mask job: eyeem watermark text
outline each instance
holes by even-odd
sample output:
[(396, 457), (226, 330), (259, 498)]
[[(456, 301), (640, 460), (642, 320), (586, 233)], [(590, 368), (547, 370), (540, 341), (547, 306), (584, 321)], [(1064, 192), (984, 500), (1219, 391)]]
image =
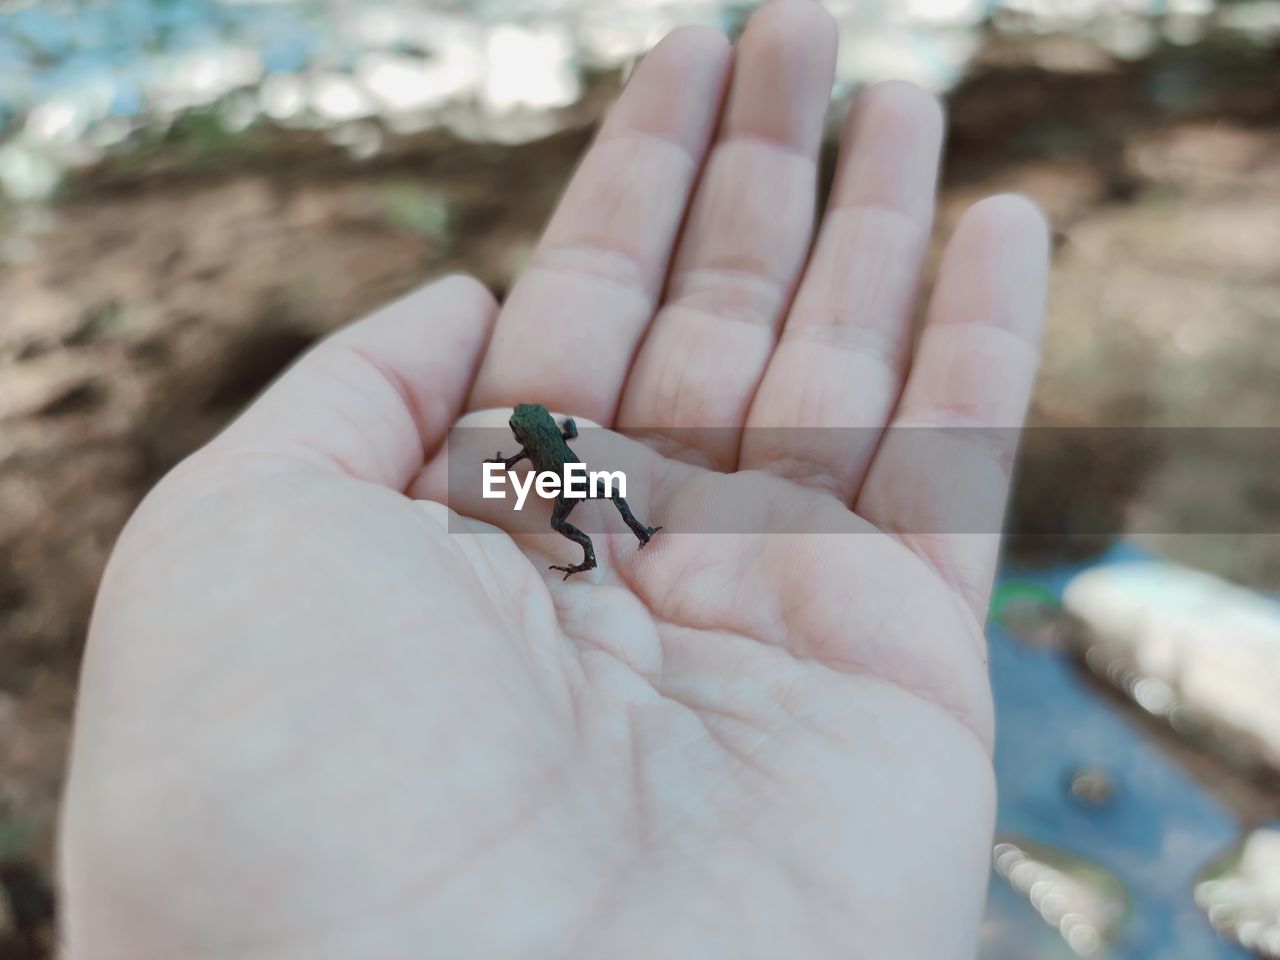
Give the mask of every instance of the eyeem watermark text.
[(506, 470), (501, 463), (485, 462), (484, 467), (484, 482), (482, 496), (486, 499), (504, 499), (508, 496), (503, 486), (509, 481), (516, 494), (514, 510), (521, 510), (530, 491), (534, 490), (541, 499), (552, 499), (562, 496), (571, 499), (586, 499), (598, 495), (626, 497), (626, 479), (624, 471), (588, 471), (583, 463), (565, 463), (562, 474), (552, 470), (529, 472), (522, 480), (514, 471)]

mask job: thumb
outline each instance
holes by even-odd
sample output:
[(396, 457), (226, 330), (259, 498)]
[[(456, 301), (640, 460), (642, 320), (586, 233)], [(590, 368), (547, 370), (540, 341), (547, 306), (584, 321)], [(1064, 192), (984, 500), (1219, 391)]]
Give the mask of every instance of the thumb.
[(346, 475), (403, 490), (441, 443), (462, 409), (490, 335), (497, 308), (494, 298), (475, 278), (457, 273), (434, 281), (328, 337), (307, 352), (205, 450), (208, 456), (262, 452), (304, 459)]

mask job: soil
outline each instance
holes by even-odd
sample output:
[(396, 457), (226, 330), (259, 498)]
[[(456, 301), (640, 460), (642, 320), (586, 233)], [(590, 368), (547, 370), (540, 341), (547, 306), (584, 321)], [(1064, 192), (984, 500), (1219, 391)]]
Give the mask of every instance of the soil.
[[(78, 177), (43, 228), (16, 241), (28, 255), (0, 269), (0, 683), (0, 856), (8, 899), (0, 896), (0, 958), (35, 958), (48, 950), (52, 843), (79, 657), (96, 584), (113, 540), (144, 492), (180, 458), (206, 440), (314, 339), (446, 269), (469, 269), (501, 295), (524, 259), (589, 133), (584, 125), (530, 145), (495, 148), (427, 136), (397, 144), (372, 162), (355, 163), (319, 142), (286, 138), (242, 152), (190, 161), (179, 148), (103, 166)], [(1164, 59), (1073, 74), (1051, 74), (1021, 59), (995, 58), (951, 96), (951, 125), (939, 236), (945, 236), (965, 205), (986, 192), (1026, 191), (1050, 213), (1056, 241), (1050, 322), (1034, 417), (1042, 425), (1275, 425), (1280, 309), (1280, 63), (1265, 59), (1237, 69), (1221, 89), (1201, 84), (1191, 96), (1169, 103), (1167, 79), (1195, 72), (1205, 52)], [(1174, 449), (1156, 457), (1137, 449), (1108, 462), (1119, 482), (1104, 509), (1145, 519), (1137, 539), (1155, 550), (1274, 591), (1280, 583), (1280, 500), (1272, 476), (1217, 470)], [(1031, 518), (1071, 497), (1073, 463), (1058, 459), (1024, 467), (1017, 513)], [(1048, 558), (1095, 550), (1108, 539), (1042, 536), (1026, 543)], [(1160, 535), (1187, 528), (1259, 532), (1255, 535)]]

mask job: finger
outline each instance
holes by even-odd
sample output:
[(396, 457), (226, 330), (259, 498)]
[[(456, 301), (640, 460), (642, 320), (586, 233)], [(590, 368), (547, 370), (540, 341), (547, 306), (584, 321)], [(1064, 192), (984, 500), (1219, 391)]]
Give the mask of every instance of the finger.
[(883, 529), (896, 532), (907, 545), (927, 560), (965, 599), (978, 616), (985, 610), (998, 548), (999, 521), (1004, 509), (1017, 433), (1023, 422), (1038, 362), (1047, 276), (1048, 244), (1046, 223), (1036, 207), (1021, 197), (1007, 195), (985, 199), (965, 213), (945, 253), (929, 311), (908, 380), (889, 429), (877, 451), (854, 509)]
[(398, 490), (404, 489), (426, 460), (443, 442), (449, 428), (460, 413), (498, 309), (492, 296), (475, 278), (453, 274), (421, 288), (326, 339), (307, 353), (206, 449), (212, 454), (256, 452), (299, 458)]
[(612, 423), (620, 390), (640, 338), (648, 325), (669, 263), (671, 249), (714, 124), (729, 59), (728, 41), (710, 28), (686, 28), (673, 32), (641, 62), (572, 179), (531, 260), (505, 304), (469, 404), (471, 409), (536, 401), (605, 423)]
[(791, 479), (832, 491), (844, 502), (851, 502), (901, 388), (910, 345), (915, 294), (932, 223), (943, 120), (937, 99), (905, 81), (873, 86), (859, 97), (845, 124), (839, 170), (818, 239), (781, 337), (750, 410), (740, 461), (743, 468), (764, 468)]
[[(723, 126), (697, 190), (671, 276), (664, 305), (642, 347), (624, 393), (618, 424), (626, 428), (741, 427), (754, 391), (770, 355), (811, 237), (817, 160), (834, 71), (836, 33), (833, 19), (812, 0), (771, 0), (752, 18), (740, 42)], [(705, 452), (715, 465), (728, 468), (737, 460), (737, 438), (731, 430), (710, 433), (723, 441)]]

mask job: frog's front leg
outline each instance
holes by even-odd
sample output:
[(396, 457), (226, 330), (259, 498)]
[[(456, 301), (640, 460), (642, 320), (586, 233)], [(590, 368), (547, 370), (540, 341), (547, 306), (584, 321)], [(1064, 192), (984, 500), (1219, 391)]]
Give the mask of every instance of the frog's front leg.
[(563, 536), (580, 545), (583, 550), (583, 561), (574, 566), (550, 565), (550, 569), (565, 571), (565, 581), (572, 574), (592, 569), (597, 566), (592, 543), (588, 535), (568, 522), (567, 518), (577, 501), (562, 496), (557, 497), (551, 520), (551, 526)]
[(578, 438), (578, 431), (574, 419), (570, 417), (565, 420), (562, 429), (562, 438), (567, 441)]
[(495, 458), (486, 458), (485, 463), (503, 463), (505, 470), (510, 470), (515, 464), (528, 457), (527, 452), (523, 447), (518, 453), (509, 458), (504, 458), (500, 452), (497, 452)]

